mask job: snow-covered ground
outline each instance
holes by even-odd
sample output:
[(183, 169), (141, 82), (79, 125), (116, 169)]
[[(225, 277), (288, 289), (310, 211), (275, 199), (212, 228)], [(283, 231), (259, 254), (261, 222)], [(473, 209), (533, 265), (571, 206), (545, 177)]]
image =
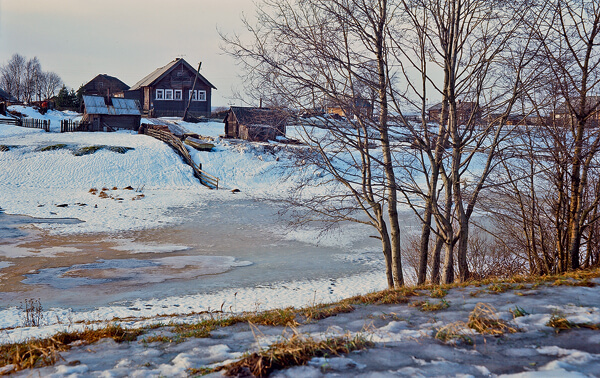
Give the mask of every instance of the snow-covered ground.
[[(266, 206), (260, 200), (285, 196), (300, 175), (321, 175), (303, 170), (289, 174), (286, 144), (253, 144), (221, 139), (224, 124), (217, 122), (190, 124), (175, 120), (168, 121), (191, 132), (213, 138), (213, 152), (190, 151), (195, 161), (202, 164), (204, 170), (220, 178), (221, 191), (208, 190), (193, 177), (192, 171), (168, 146), (152, 138), (127, 132), (107, 133), (57, 133), (61, 119), (78, 119), (78, 114), (52, 111), (42, 116), (31, 108), (17, 107), (18, 112), (50, 121), (52, 132), (0, 125), (0, 208), (6, 213), (53, 219), (48, 221), (15, 217), (0, 225), (0, 231), (10, 241), (0, 240), (0, 294), (11, 293), (7, 285), (31, 286), (40, 291), (16, 294), (14, 300), (32, 297), (45, 301), (46, 288), (74, 295), (73, 301), (93, 301), (102, 295), (117, 295), (129, 281), (140, 286), (140, 297), (124, 296), (119, 301), (79, 311), (67, 306), (44, 308), (42, 327), (22, 327), (22, 310), (11, 304), (0, 304), (0, 343), (14, 342), (83, 327), (85, 323), (121, 318), (123, 326), (134, 327), (165, 321), (160, 315), (179, 315), (167, 321), (186, 322), (198, 320), (198, 316), (188, 314), (220, 309), (235, 311), (276, 308), (326, 302), (386, 288), (378, 245), (365, 242), (370, 231), (351, 225), (343, 226), (337, 234), (321, 236), (318, 227), (292, 231), (270, 220), (258, 210)], [(600, 340), (596, 331), (578, 330), (557, 336), (545, 324), (552, 314), (563, 313), (572, 321), (600, 323), (597, 288), (565, 287), (544, 287), (493, 295), (469, 295), (478, 288), (452, 290), (448, 297), (449, 309), (436, 313), (424, 313), (405, 305), (361, 307), (354, 312), (300, 327), (298, 331), (316, 336), (347, 331), (355, 333), (367, 330), (377, 347), (342, 359), (313, 360), (308, 367), (290, 369), (281, 376), (301, 376), (480, 375), (518, 373), (522, 376), (594, 376), (600, 369)], [(116, 344), (107, 341), (69, 351), (59, 365), (37, 371), (42, 376), (183, 376), (188, 368), (197, 368), (240, 356), (241, 352), (271, 343), (284, 331), (278, 327), (259, 330), (266, 336), (256, 341), (251, 330), (241, 326), (218, 331), (213, 339), (189, 340), (181, 344), (143, 343)], [(432, 338), (433, 329), (458, 320), (465, 321), (476, 302), (488, 302), (498, 309), (502, 319), (511, 320), (509, 310), (519, 306), (530, 314), (513, 321), (523, 332), (500, 338), (476, 338), (476, 346), (446, 346)], [(159, 295), (143, 292), (150, 285), (166, 281), (188, 282), (207, 276), (184, 295)], [(352, 274), (351, 269), (340, 271), (336, 278), (312, 278), (310, 264), (317, 270), (325, 263), (362, 267)], [(239, 284), (218, 285), (219, 277), (238, 269), (254, 276), (247, 279), (238, 273)], [(255, 241), (246, 235), (259, 235), (261, 247), (271, 254), (268, 258), (247, 252)], [(209, 236), (223, 222), (236, 233), (219, 235), (221, 247)], [(205, 219), (201, 230), (176, 228), (193, 217)], [(264, 284), (247, 284), (268, 275), (263, 266), (275, 267), (267, 272), (281, 271), (281, 279), (267, 278)], [(171, 241), (162, 230), (176, 230), (183, 236)], [(190, 232), (206, 243), (201, 249), (191, 243)], [(299, 272), (282, 268), (293, 260), (299, 263)], [(306, 253), (287, 256), (291, 247)], [(113, 283), (100, 293), (103, 283)], [(331, 190), (327, 185), (312, 190)], [(167, 326), (155, 332), (170, 332)], [(241, 189), (234, 195), (229, 189)]]
[[(429, 297), (430, 292), (423, 290), (409, 301), (447, 302), (448, 308), (436, 311), (421, 311), (418, 306), (408, 304), (370, 305), (355, 305), (354, 311), (290, 328), (261, 326), (244, 323), (212, 331), (210, 338), (187, 338), (179, 341), (173, 325), (180, 321), (201, 320), (201, 315), (163, 320), (163, 326), (149, 329), (135, 341), (118, 344), (108, 338), (92, 345), (77, 345), (63, 354), (55, 366), (18, 372), (16, 376), (85, 377), (187, 377), (191, 369), (209, 368), (240, 359), (245, 353), (264, 348), (295, 333), (315, 339), (360, 335), (373, 343), (372, 347), (343, 356), (315, 357), (306, 365), (275, 372), (275, 377), (388, 377), (405, 376), (428, 377), (432, 376), (491, 377), (595, 377), (600, 370), (600, 335), (598, 330), (576, 327), (559, 333), (547, 324), (554, 316), (579, 324), (600, 324), (600, 292), (597, 287), (555, 286), (550, 282), (544, 284), (505, 285), (508, 290), (499, 294), (494, 287), (484, 286), (451, 289), (443, 299)], [(472, 311), (481, 303), (492, 306), (490, 316), (503, 320), (514, 332), (501, 335), (483, 335), (466, 326)], [(434, 336), (444, 326), (465, 337), (443, 342)], [(62, 324), (64, 330), (76, 330), (75, 324)], [(209, 376), (221, 376), (220, 372)], [(597, 277), (592, 283), (599, 284)]]

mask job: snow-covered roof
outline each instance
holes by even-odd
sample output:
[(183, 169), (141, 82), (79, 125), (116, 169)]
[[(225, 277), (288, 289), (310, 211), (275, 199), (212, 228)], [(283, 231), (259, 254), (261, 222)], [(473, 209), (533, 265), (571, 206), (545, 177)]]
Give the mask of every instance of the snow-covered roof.
[(0, 88), (0, 100), (3, 100), (13, 102), (17, 102), (18, 100), (13, 96), (7, 92)]
[(142, 79), (137, 83), (132, 86), (129, 90), (133, 91), (151, 85), (173, 69), (181, 62), (185, 66), (197, 75), (199, 79), (207, 85), (214, 89), (217, 88), (213, 85), (182, 58), (177, 58), (166, 65), (157, 69)]
[(89, 114), (123, 115), (141, 115), (140, 106), (139, 102), (133, 99), (115, 98), (110, 98), (111, 105), (106, 103), (105, 97), (84, 95), (83, 99), (86, 111)]

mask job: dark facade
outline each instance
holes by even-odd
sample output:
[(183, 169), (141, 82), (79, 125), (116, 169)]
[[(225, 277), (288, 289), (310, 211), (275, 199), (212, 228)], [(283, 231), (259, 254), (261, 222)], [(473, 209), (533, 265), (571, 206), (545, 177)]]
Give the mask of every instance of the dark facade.
[[(586, 101), (585, 112), (590, 114), (589, 115), (586, 120), (586, 127), (598, 127), (600, 124), (600, 96), (587, 96)], [(569, 108), (566, 101), (557, 107), (553, 114), (554, 122), (559, 125), (567, 127), (571, 127), (577, 123), (574, 115)], [(580, 101), (576, 100), (572, 102), (574, 106), (579, 106)], [(578, 112), (581, 109), (577, 109)]]
[[(458, 124), (466, 124), (473, 115), (475, 123), (479, 122), (481, 117), (481, 112), (476, 102), (462, 101), (459, 100), (457, 103), (457, 112)], [(433, 106), (428, 109), (429, 120), (433, 122), (438, 122), (441, 120), (442, 102)]]
[(182, 117), (189, 103), (188, 114), (195, 117), (210, 116), (212, 89), (217, 89), (194, 68), (182, 58), (178, 58), (165, 66), (157, 69), (123, 93), (125, 98), (139, 100), (143, 113), (153, 117)]
[(0, 89), (0, 102), (7, 104), (12, 104), (19, 103), (18, 98), (17, 100), (14, 96), (7, 92), (2, 89)]
[(350, 119), (354, 118), (355, 116), (359, 117), (363, 117), (372, 118), (373, 114), (373, 104), (369, 100), (362, 98), (359, 97), (355, 98), (349, 98), (341, 103), (338, 101), (332, 101), (327, 107), (327, 113), (336, 115)]
[(138, 101), (130, 99), (83, 95), (84, 114), (81, 122), (88, 124), (87, 131), (113, 131), (121, 129), (132, 130), (136, 131), (140, 128), (141, 114)]
[(225, 119), (225, 133), (226, 137), (231, 138), (243, 139), (251, 141), (262, 141), (275, 140), (279, 137), (285, 137), (288, 115), (286, 111), (266, 108), (238, 107), (231, 107)]
[(81, 87), (81, 95), (90, 95), (109, 96), (121, 93), (129, 89), (129, 86), (117, 78), (115, 77), (104, 74), (100, 74)]

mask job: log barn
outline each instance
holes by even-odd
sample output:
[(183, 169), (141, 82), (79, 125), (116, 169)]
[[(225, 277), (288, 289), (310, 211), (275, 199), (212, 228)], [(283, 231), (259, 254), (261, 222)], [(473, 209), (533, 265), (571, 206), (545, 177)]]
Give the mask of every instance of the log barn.
[(186, 108), (189, 104), (188, 114), (195, 117), (209, 117), (211, 112), (211, 100), (212, 90), (216, 88), (194, 68), (182, 58), (178, 58), (163, 67), (157, 69), (132, 86), (129, 90), (124, 92), (124, 98), (138, 100), (141, 104), (143, 113), (151, 117), (183, 117)]
[(129, 89), (129, 86), (119, 79), (115, 77), (104, 74), (99, 74), (94, 78), (84, 85), (83, 85), (79, 92), (83, 95), (89, 95), (106, 96), (117, 95), (117, 97), (121, 97), (118, 95)]
[(132, 130), (136, 131), (140, 128), (141, 114), (139, 103), (137, 100), (110, 97), (92, 96), (83, 95), (84, 116), (81, 121), (88, 124), (87, 131), (115, 131), (121, 129)]
[(279, 137), (285, 137), (288, 114), (286, 110), (264, 108), (244, 107), (231, 107), (225, 118), (225, 135), (229, 138), (243, 139), (251, 141), (260, 141), (275, 140)]

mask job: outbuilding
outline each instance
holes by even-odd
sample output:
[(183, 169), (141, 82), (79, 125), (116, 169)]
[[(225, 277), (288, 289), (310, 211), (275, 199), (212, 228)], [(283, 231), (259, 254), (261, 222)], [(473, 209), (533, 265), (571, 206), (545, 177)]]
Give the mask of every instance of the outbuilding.
[(288, 117), (288, 112), (284, 110), (266, 108), (244, 107), (231, 107), (225, 118), (225, 137), (241, 139), (252, 141), (261, 141), (276, 140), (280, 137), (285, 137)]
[(140, 106), (138, 100), (111, 97), (91, 96), (83, 95), (84, 114), (81, 122), (88, 124), (87, 131), (115, 131), (121, 129), (132, 130), (136, 131), (140, 128), (141, 115)]

